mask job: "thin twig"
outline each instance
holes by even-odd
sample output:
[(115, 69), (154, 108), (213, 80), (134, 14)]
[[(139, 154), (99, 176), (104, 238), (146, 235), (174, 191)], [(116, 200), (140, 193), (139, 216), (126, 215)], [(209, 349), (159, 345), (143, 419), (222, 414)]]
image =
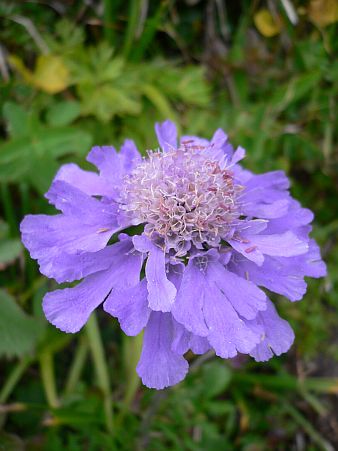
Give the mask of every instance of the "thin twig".
[(281, 0), (281, 2), (290, 21), (293, 25), (296, 25), (298, 22), (298, 16), (296, 11), (293, 5), (290, 1), (291, 0)]
[(41, 36), (34, 24), (30, 19), (23, 16), (16, 15), (9, 18), (11, 19), (11, 20), (23, 26), (34, 41), (39, 49), (43, 54), (48, 54), (50, 50), (46, 43)]
[(0, 70), (2, 77), (6, 83), (7, 82), (8, 82), (10, 77), (9, 76), (9, 72), (5, 57), (5, 54), (3, 46), (0, 43)]

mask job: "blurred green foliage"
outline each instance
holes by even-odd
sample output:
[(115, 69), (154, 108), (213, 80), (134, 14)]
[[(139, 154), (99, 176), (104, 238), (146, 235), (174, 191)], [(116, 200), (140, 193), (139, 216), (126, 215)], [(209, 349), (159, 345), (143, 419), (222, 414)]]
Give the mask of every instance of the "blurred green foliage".
[[(337, 139), (336, 104), (338, 89), (337, 35), (335, 26), (338, 16), (337, 0), (303, 0), (222, 2), (212, 0), (188, 1), (160, 0), (153, 2), (144, 0), (83, 2), (74, 0), (65, 2), (1, 2), (0, 7), (0, 91), (1, 128), (0, 157), (1, 204), (0, 241), (0, 427), (0, 449), (10, 450), (183, 450), (332, 450), (338, 448), (337, 403), (338, 386), (337, 309), (338, 300)], [(330, 271), (326, 280), (311, 281), (304, 301), (292, 304), (275, 296), (280, 312), (292, 323), (297, 337), (290, 354), (261, 365), (242, 358), (230, 362), (188, 355), (192, 369), (185, 382), (169, 390), (157, 392), (140, 387), (134, 370), (141, 341), (122, 336), (115, 321), (100, 314), (92, 319), (87, 329), (75, 336), (62, 334), (46, 323), (40, 308), (43, 294), (54, 285), (40, 276), (36, 265), (26, 254), (19, 242), (19, 223), (26, 213), (51, 213), (52, 209), (42, 197), (61, 163), (73, 161), (86, 168), (84, 158), (92, 144), (120, 144), (125, 137), (134, 138), (141, 152), (155, 146), (153, 122), (167, 118), (176, 121), (182, 132), (209, 137), (218, 126), (225, 129), (233, 142), (247, 148), (246, 167), (258, 172), (282, 168), (291, 176), (293, 195), (315, 212), (314, 235), (321, 246)]]

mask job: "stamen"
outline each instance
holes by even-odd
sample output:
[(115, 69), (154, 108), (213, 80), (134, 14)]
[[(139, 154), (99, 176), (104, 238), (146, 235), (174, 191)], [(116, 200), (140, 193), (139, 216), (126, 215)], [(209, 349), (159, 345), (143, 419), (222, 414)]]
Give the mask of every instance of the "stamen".
[(145, 232), (149, 237), (160, 236), (164, 241), (166, 250), (173, 249), (182, 256), (192, 244), (201, 249), (203, 242), (213, 247), (218, 246), (221, 239), (227, 236), (230, 232), (233, 221), (239, 217), (237, 197), (241, 187), (234, 183), (233, 175), (230, 170), (221, 168), (217, 161), (211, 160), (205, 147), (190, 145), (185, 141), (183, 147), (164, 153), (160, 151), (148, 152), (148, 157), (125, 178), (122, 202), (125, 210), (135, 223), (146, 223)]

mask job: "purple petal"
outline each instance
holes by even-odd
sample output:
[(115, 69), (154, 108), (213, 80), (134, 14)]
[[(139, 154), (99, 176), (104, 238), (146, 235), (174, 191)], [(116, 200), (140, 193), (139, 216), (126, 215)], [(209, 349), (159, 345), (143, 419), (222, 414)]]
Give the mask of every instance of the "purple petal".
[(186, 135), (181, 137), (180, 142), (181, 145), (192, 146), (198, 146), (202, 148), (211, 146), (210, 145), (210, 142), (206, 139), (201, 138), (194, 136), (190, 136)]
[(172, 350), (177, 353), (182, 355), (186, 353), (190, 348), (194, 354), (203, 354), (210, 350), (210, 345), (206, 338), (204, 337), (197, 336), (187, 331), (181, 324), (174, 320), (174, 337), (172, 343)]
[(266, 230), (267, 227), (270, 221), (262, 219), (256, 219), (252, 220), (241, 220), (236, 228), (236, 232), (238, 235), (246, 237), (248, 235), (255, 235), (262, 232), (262, 231)]
[[(264, 198), (264, 194), (268, 194), (269, 200), (274, 200), (279, 199), (283, 191), (286, 195), (285, 191), (291, 186), (289, 180), (284, 171), (273, 171), (262, 174), (254, 175), (247, 181), (246, 186), (245, 193), (249, 196), (251, 200), (260, 200)], [(278, 196), (278, 191), (280, 192)]]
[(296, 235), (291, 232), (286, 232), (279, 235), (256, 235), (252, 238), (253, 244), (257, 246), (260, 251), (264, 254), (274, 256), (289, 257), (303, 254), (307, 252), (309, 247), (307, 243), (298, 239)]
[(263, 265), (264, 258), (263, 254), (279, 257), (289, 257), (304, 254), (308, 252), (309, 247), (308, 243), (300, 239), (292, 232), (289, 231), (282, 234), (266, 235), (261, 234), (253, 235), (242, 233), (243, 238), (233, 239), (227, 240), (232, 247), (248, 259), (259, 265)]
[(79, 280), (93, 273), (107, 269), (116, 261), (131, 250), (131, 243), (126, 240), (109, 246), (97, 252), (91, 252), (80, 254), (57, 254), (51, 259), (49, 254), (46, 260), (39, 258), (39, 262), (43, 269), (42, 273), (48, 277), (54, 278), (58, 283), (71, 282), (75, 280)]
[(283, 171), (276, 171), (258, 175), (252, 175), (245, 183), (245, 188), (241, 194), (240, 201), (242, 208), (242, 213), (248, 216), (251, 216), (270, 219), (273, 218), (278, 218), (285, 215), (287, 213), (291, 199), (287, 190), (289, 187), (289, 181)]
[(106, 196), (110, 197), (114, 193), (108, 180), (102, 178), (97, 174), (93, 172), (83, 170), (73, 163), (69, 163), (62, 166), (57, 173), (53, 181), (62, 181), (74, 186), (83, 192), (89, 195), (93, 195)]
[(145, 279), (144, 279), (136, 285), (130, 288), (118, 290), (113, 289), (104, 304), (104, 310), (113, 316), (118, 318), (121, 328), (127, 335), (132, 336), (138, 335), (146, 325), (148, 321), (151, 310), (149, 308), (147, 298), (148, 294)]
[(244, 158), (246, 153), (245, 149), (239, 146), (234, 153), (231, 160), (230, 165), (232, 166), (236, 164)]
[(198, 355), (202, 355), (209, 351), (211, 348), (207, 338), (198, 336), (191, 334), (190, 343), (190, 348), (193, 353)]
[(87, 157), (87, 161), (93, 164), (100, 170), (100, 174), (104, 177), (109, 179), (110, 178), (120, 174), (121, 166), (121, 162), (115, 149), (113, 146), (104, 146), (100, 147), (96, 146), (92, 148)]
[(101, 224), (84, 224), (81, 218), (71, 217), (61, 214), (52, 216), (44, 215), (27, 215), (21, 223), (20, 228), (22, 235), (22, 240), (26, 247), (30, 252), (32, 258), (38, 259), (51, 257), (64, 253), (73, 254), (77, 254), (85, 252), (94, 252), (103, 249), (106, 245), (112, 234), (118, 231), (120, 227), (111, 228), (105, 227), (101, 228)]
[(258, 312), (266, 309), (266, 303), (267, 299), (265, 293), (258, 288), (255, 284), (227, 270), (220, 263), (213, 263), (209, 265), (208, 272), (208, 278), (213, 280), (217, 286), (222, 292), (238, 313), (243, 317), (247, 319), (251, 319), (255, 318)]
[(255, 245), (253, 241), (251, 241), (255, 238), (247, 237), (242, 238), (244, 239), (237, 238), (231, 239), (227, 239), (228, 242), (232, 247), (234, 249), (241, 254), (247, 259), (252, 261), (256, 264), (260, 266), (264, 263), (264, 256), (259, 248)]
[(325, 262), (321, 258), (320, 249), (316, 242), (312, 238), (309, 242), (309, 251), (306, 255), (297, 257), (293, 257), (289, 262), (290, 263), (299, 269), (301, 266), (301, 270), (304, 271), (305, 276), (317, 278), (324, 277), (327, 275), (327, 270)]
[(172, 351), (171, 347), (173, 336), (173, 327), (171, 315), (167, 313), (156, 312), (152, 312), (150, 316), (149, 321), (145, 329), (142, 353), (140, 360), (137, 366), (137, 372), (141, 378), (144, 385), (150, 388), (160, 389), (177, 384), (183, 380), (188, 370), (188, 364), (184, 357)]
[(123, 160), (123, 168), (125, 173), (129, 173), (134, 167), (142, 161), (141, 155), (138, 151), (136, 146), (133, 140), (127, 139), (126, 139), (123, 144), (121, 148), (120, 154)]
[(52, 204), (66, 215), (69, 215), (81, 217), (85, 224), (99, 224), (102, 226), (107, 226), (111, 224), (117, 224), (117, 218), (118, 206), (113, 202), (109, 204), (104, 203), (88, 195), (82, 191), (67, 183), (62, 181), (54, 181), (45, 196), (49, 201)]
[(252, 350), (259, 341), (259, 334), (247, 326), (238, 316), (236, 312), (230, 303), (211, 280), (208, 290), (208, 296), (205, 300), (203, 310), (206, 322), (208, 326), (209, 330), (208, 340), (210, 344), (214, 349), (217, 355), (224, 358), (230, 358), (236, 356), (237, 352), (248, 353)]
[(228, 143), (228, 135), (220, 128), (218, 128), (215, 132), (211, 140), (211, 143), (213, 147), (217, 148), (221, 148)]
[(172, 308), (176, 295), (176, 289), (173, 283), (169, 281), (166, 275), (165, 256), (165, 252), (154, 244), (148, 254), (148, 258), (146, 264), (145, 271), (147, 282), (149, 307), (154, 311), (169, 312)]
[(140, 235), (132, 238), (135, 249), (143, 253), (148, 253), (148, 258), (146, 264), (145, 270), (147, 282), (149, 306), (152, 310), (166, 312), (170, 311), (176, 296), (176, 289), (174, 283), (168, 280), (166, 273), (166, 269), (165, 252), (157, 246), (152, 243), (146, 235)]
[(250, 355), (255, 358), (256, 361), (268, 361), (273, 355), (273, 353), (278, 356), (288, 351), (294, 340), (294, 333), (288, 322), (279, 317), (274, 306), (271, 301), (268, 301), (268, 305), (266, 311), (259, 313), (257, 320), (257, 323), (264, 327), (264, 333), (262, 341), (250, 352)]
[(182, 262), (177, 262), (173, 263), (171, 262), (167, 273), (168, 275), (168, 280), (173, 283), (177, 291), (178, 291), (180, 287), (185, 266)]
[(233, 155), (233, 147), (228, 140), (228, 136), (222, 129), (218, 129), (214, 134), (209, 147), (205, 151), (211, 158), (219, 161), (221, 168), (225, 168), (230, 162)]
[(209, 332), (204, 319), (204, 315), (202, 310), (205, 296), (205, 279), (204, 275), (197, 267), (194, 263), (194, 259), (191, 259), (185, 269), (184, 272), (180, 288), (178, 291), (175, 303), (172, 310), (173, 317), (189, 331), (197, 335), (203, 336), (207, 336)]
[(326, 275), (326, 265), (321, 259), (319, 248), (313, 239), (309, 241), (309, 251), (305, 254), (293, 257), (266, 257), (263, 265), (259, 268), (246, 260), (234, 261), (230, 264), (231, 269), (242, 276), (246, 276), (256, 284), (287, 297), (292, 301), (296, 301), (302, 299), (306, 291), (307, 286), (304, 280), (304, 276), (317, 277), (322, 277)]
[(263, 265), (259, 267), (255, 264), (246, 260), (239, 261), (239, 262), (230, 264), (231, 269), (235, 271), (243, 277), (246, 277), (258, 285), (285, 296), (292, 301), (300, 300), (306, 292), (306, 284), (303, 279), (304, 274), (296, 268), (294, 268), (286, 262), (291, 258), (285, 258), (286, 264), (282, 264), (278, 258), (266, 257)]
[(124, 165), (126, 161), (124, 156), (117, 153), (114, 147), (110, 146), (101, 146), (103, 147), (95, 146), (90, 152), (87, 157), (87, 161), (95, 165), (99, 169), (100, 177), (110, 185), (109, 197), (115, 200), (118, 200), (121, 187), (122, 179), (126, 172)]
[(283, 216), (287, 213), (289, 206), (289, 200), (285, 199), (277, 200), (273, 202), (248, 202), (244, 199), (241, 198), (240, 201), (242, 205), (242, 211), (243, 215), (256, 217), (269, 219), (278, 218)]
[(114, 246), (109, 246), (97, 252), (91, 252), (80, 254), (56, 254), (51, 260), (50, 255), (46, 258), (40, 258), (39, 260), (41, 272), (49, 278), (54, 278), (58, 283), (71, 282), (75, 280), (79, 280), (89, 275), (109, 268), (115, 255)]
[(155, 124), (155, 129), (158, 141), (160, 145), (164, 152), (166, 152), (177, 148), (177, 130), (175, 124), (169, 120), (163, 121), (165, 122)]
[(109, 271), (102, 271), (95, 274), (88, 276), (85, 280), (75, 287), (58, 290), (46, 294), (43, 300), (43, 310), (48, 321), (61, 330), (68, 333), (73, 333), (77, 332), (84, 326), (93, 310), (101, 304), (109, 292), (115, 279)]
[(182, 355), (186, 353), (189, 349), (190, 347), (191, 333), (185, 329), (186, 328), (173, 319), (173, 336), (171, 348), (175, 353)]
[(279, 234), (289, 230), (293, 230), (300, 227), (308, 224), (312, 222), (314, 216), (312, 212), (308, 209), (302, 208), (298, 202), (293, 200), (289, 203), (289, 207), (285, 215), (279, 218), (271, 219), (268, 224), (267, 230), (269, 234)]
[(133, 244), (136, 250), (142, 253), (146, 253), (152, 249), (154, 245), (150, 240), (148, 237), (143, 234), (141, 235), (136, 235), (132, 237)]
[(142, 264), (142, 256), (139, 254), (134, 254), (127, 251), (128, 242), (122, 242), (120, 250), (115, 256), (111, 264), (111, 267), (106, 270), (90, 275), (79, 284), (73, 288), (68, 288), (47, 293), (43, 301), (43, 307), (46, 317), (53, 325), (66, 332), (78, 332), (88, 319), (92, 311), (101, 303), (102, 303), (113, 287), (118, 290), (126, 289), (137, 284), (139, 280), (139, 276)]

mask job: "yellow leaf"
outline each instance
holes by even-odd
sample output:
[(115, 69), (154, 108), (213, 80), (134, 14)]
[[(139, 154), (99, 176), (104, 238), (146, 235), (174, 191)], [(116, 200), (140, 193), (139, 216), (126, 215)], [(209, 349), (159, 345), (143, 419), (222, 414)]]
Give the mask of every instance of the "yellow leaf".
[(309, 5), (308, 12), (310, 20), (316, 25), (321, 28), (323, 28), (337, 21), (338, 19), (338, 0), (311, 0)]
[(28, 84), (32, 85), (39, 89), (51, 94), (57, 93), (65, 89), (69, 85), (70, 81), (69, 72), (61, 57), (54, 55), (42, 55), (38, 57), (34, 72), (28, 69), (20, 58), (12, 54), (9, 58), (10, 65), (12, 65)]
[(16, 69), (16, 70), (23, 78), (27, 83), (32, 84), (33, 84), (33, 73), (27, 68), (26, 67), (21, 59), (15, 55), (11, 55), (7, 58), (11, 66)]
[(255, 14), (253, 19), (256, 27), (263, 36), (268, 37), (272, 37), (280, 33), (281, 29), (281, 21), (275, 19), (266, 8), (261, 9)]
[(54, 55), (42, 55), (38, 57), (36, 68), (34, 72), (34, 82), (37, 87), (46, 92), (52, 94), (57, 93), (65, 89), (69, 84), (69, 71), (61, 57)]

